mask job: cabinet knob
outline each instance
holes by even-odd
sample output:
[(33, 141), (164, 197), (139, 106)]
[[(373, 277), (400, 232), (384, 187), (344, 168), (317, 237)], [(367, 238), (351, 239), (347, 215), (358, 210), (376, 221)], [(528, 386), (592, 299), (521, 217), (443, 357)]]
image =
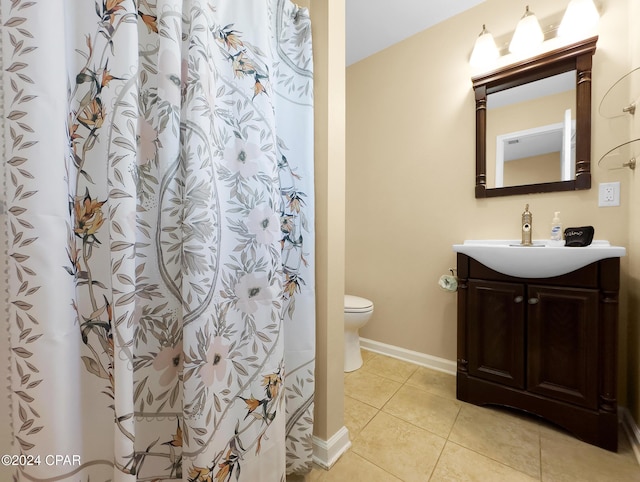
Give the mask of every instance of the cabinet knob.
[(537, 298), (530, 298), (528, 301), (528, 302), (530, 305), (534, 305), (538, 303), (539, 301), (539, 299)]
[(514, 302), (517, 303), (521, 303), (523, 300), (523, 296), (517, 296), (514, 298)]

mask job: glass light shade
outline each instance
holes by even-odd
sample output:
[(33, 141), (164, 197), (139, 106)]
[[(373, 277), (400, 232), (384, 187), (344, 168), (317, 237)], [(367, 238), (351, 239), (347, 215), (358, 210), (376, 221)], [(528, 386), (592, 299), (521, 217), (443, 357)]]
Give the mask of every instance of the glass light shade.
[(531, 12), (527, 5), (525, 13), (517, 25), (513, 36), (509, 46), (509, 51), (515, 55), (530, 54), (536, 52), (544, 40), (544, 36), (536, 16)]
[(566, 10), (561, 23), (558, 29), (558, 36), (567, 39), (576, 39), (585, 38), (596, 33), (596, 29), (599, 21), (599, 14), (595, 5), (592, 0), (571, 0)]
[(483, 28), (475, 43), (471, 56), (470, 61), (471, 66), (477, 68), (484, 67), (488, 67), (499, 58), (500, 54), (493, 37), (491, 33), (486, 28), (483, 24)]

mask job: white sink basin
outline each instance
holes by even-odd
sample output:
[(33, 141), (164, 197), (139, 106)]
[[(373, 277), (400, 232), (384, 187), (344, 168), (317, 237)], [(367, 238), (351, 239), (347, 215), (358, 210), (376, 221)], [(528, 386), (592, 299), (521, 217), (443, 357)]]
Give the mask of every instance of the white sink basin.
[(453, 245), (453, 250), (467, 255), (495, 271), (512, 276), (526, 278), (544, 278), (562, 275), (576, 270), (596, 261), (608, 258), (625, 256), (626, 248), (617, 246), (611, 246), (608, 241), (600, 240), (595, 240), (588, 247), (571, 247), (552, 245), (550, 240), (534, 240), (534, 246), (521, 246), (519, 240), (465, 240), (463, 244)]

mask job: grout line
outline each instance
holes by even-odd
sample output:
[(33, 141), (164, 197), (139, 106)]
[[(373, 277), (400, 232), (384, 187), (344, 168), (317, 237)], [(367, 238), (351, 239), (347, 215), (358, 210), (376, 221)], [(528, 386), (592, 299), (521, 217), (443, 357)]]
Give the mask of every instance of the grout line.
[(434, 474), (442, 456), (445, 449), (449, 443), (454, 444), (456, 443), (452, 441), (451, 442), (450, 437), (454, 427), (459, 417), (461, 412), (462, 406), (460, 406), (457, 413), (455, 418), (447, 435), (442, 449), (435, 463), (431, 474), (429, 480), (430, 481)]
[(434, 464), (428, 479), (430, 481), (435, 473), (441, 458), (447, 445), (449, 442), (448, 438), (446, 438), (444, 443), (436, 460)]
[(460, 405), (454, 421), (452, 424), (448, 434), (447, 435), (447, 441), (451, 440), (450, 439), (451, 434), (457, 422), (462, 410), (463, 405)]

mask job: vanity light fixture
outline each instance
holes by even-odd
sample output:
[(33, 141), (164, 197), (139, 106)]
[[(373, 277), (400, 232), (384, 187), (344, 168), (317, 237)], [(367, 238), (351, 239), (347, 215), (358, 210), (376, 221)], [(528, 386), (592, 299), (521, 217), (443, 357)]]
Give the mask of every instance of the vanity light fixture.
[(483, 67), (491, 64), (499, 58), (500, 54), (492, 34), (487, 30), (485, 25), (483, 24), (481, 33), (476, 40), (471, 56), (470, 61), (471, 66), (476, 67)]
[(559, 47), (597, 36), (597, 28), (599, 20), (599, 14), (594, 0), (570, 0), (560, 22), (559, 11), (557, 18), (545, 18), (545, 30), (543, 30), (536, 16), (527, 5), (524, 14), (517, 24), (507, 49), (503, 38), (498, 37), (499, 49), (494, 39), (484, 25), (480, 34), (476, 40), (469, 62), (474, 71), (484, 71), (516, 61), (532, 57)]
[(536, 52), (544, 40), (544, 36), (537, 18), (534, 13), (529, 10), (528, 4), (523, 16), (518, 23), (509, 46), (509, 51), (516, 55), (524, 55)]
[(570, 40), (582, 38), (594, 34), (599, 20), (599, 14), (597, 9), (592, 0), (571, 0), (566, 10), (561, 23), (558, 29), (558, 36)]

